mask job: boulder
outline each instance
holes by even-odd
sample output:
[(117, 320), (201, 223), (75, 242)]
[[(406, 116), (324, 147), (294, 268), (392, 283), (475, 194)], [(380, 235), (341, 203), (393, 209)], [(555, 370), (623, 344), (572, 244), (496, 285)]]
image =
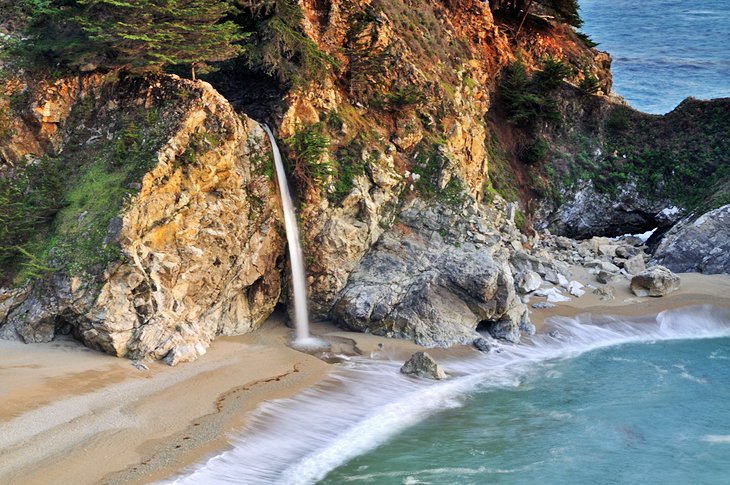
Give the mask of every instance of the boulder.
[[(632, 181), (617, 186), (615, 191), (605, 193), (597, 190), (590, 180), (566, 192), (563, 204), (550, 214), (536, 221), (536, 229), (549, 228), (553, 234), (582, 239), (594, 236), (621, 234), (631, 234), (645, 231), (647, 227), (667, 226), (681, 217), (679, 213), (666, 214), (661, 220), (656, 216), (672, 203), (667, 199), (649, 197)], [(602, 244), (612, 244), (608, 241)]]
[(620, 246), (616, 248), (615, 255), (622, 258), (628, 259), (641, 253), (640, 249), (634, 246), (627, 245), (625, 246)]
[(584, 286), (585, 285), (583, 285), (577, 281), (574, 280), (569, 283), (567, 288), (569, 293), (574, 296), (576, 297), (580, 297), (585, 293)]
[(493, 340), (488, 340), (482, 337), (478, 337), (473, 342), (473, 346), (479, 350), (479, 351), (488, 353), (493, 351), (497, 353), (501, 352), (501, 347)]
[(540, 296), (546, 297), (547, 301), (551, 303), (571, 301), (569, 297), (564, 296), (558, 288), (548, 288), (546, 289), (542, 289), (535, 292), (535, 295)]
[(612, 286), (607, 286), (603, 287), (597, 288), (593, 290), (593, 294), (598, 296), (602, 301), (610, 301), (615, 299), (615, 288)]
[[(487, 246), (468, 236), (467, 232), (454, 229), (453, 208), (415, 199), (399, 214), (398, 222), (386, 231), (350, 276), (330, 314), (335, 323), (349, 330), (367, 332), (383, 336), (413, 340), (420, 345), (445, 347), (458, 344), (469, 344), (480, 335), (475, 330), (481, 322), (499, 322), (506, 328), (515, 329), (508, 334), (519, 339), (519, 325), (527, 316), (527, 309), (516, 294), (512, 275), (506, 256), (499, 245)], [(488, 220), (478, 220), (488, 228)]]
[(665, 267), (661, 266), (655, 266), (639, 275), (634, 276), (631, 281), (631, 290), (635, 295), (640, 297), (649, 296), (658, 297), (666, 295), (678, 289), (680, 285), (680, 278)]
[(643, 255), (637, 254), (624, 262), (623, 267), (629, 274), (633, 275), (637, 275), (643, 273), (646, 269)]
[(607, 284), (614, 279), (617, 275), (616, 273), (600, 270), (596, 276), (596, 280), (600, 283), (605, 284)]
[(434, 359), (426, 352), (421, 351), (413, 354), (407, 362), (400, 368), (400, 372), (407, 375), (439, 380), (447, 378), (447, 375)]
[(542, 283), (542, 279), (538, 273), (530, 270), (526, 270), (520, 272), (515, 275), (515, 285), (518, 292), (525, 294), (532, 292), (540, 288)]
[(730, 203), (705, 214), (698, 218), (692, 217), (685, 218), (669, 230), (662, 238), (653, 252), (652, 263), (662, 265), (675, 272), (698, 272), (709, 274), (730, 273)]

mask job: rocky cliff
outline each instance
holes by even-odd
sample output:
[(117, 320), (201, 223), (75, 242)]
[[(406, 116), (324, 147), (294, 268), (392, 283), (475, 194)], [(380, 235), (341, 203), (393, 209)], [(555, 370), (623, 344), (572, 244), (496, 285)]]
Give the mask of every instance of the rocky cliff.
[[(301, 2), (300, 45), (279, 54), (297, 69), (295, 78), (282, 67), (231, 63), (209, 78), (231, 103), (207, 83), (186, 81), (173, 76), (129, 77), (109, 72), (40, 83), (13, 79), (0, 99), (2, 178), (17, 229), (2, 256), (6, 268), (0, 282), (0, 334), (30, 342), (50, 340), (56, 332), (71, 332), (89, 346), (130, 358), (164, 358), (171, 364), (196, 358), (215, 336), (254, 330), (287, 295), (284, 243), (268, 145), (261, 127), (245, 113), (254, 113), (273, 126), (287, 156), (298, 200), (313, 317), (329, 319), (346, 328), (442, 346), (472, 342), (480, 329), (511, 342), (534, 330), (520, 295), (545, 280), (567, 285), (568, 267), (543, 250), (529, 223), (577, 238), (614, 234), (674, 223), (698, 199), (677, 196), (679, 159), (666, 164), (656, 150), (672, 151), (680, 144), (687, 153), (727, 152), (722, 135), (701, 141), (702, 131), (723, 122), (724, 105), (689, 102), (664, 119), (636, 113), (611, 96), (610, 59), (541, 7), (516, 35), (521, 18), (492, 12), (488, 2), (339, 1)], [(622, 257), (558, 239), (570, 256), (613, 276), (643, 268), (644, 260), (631, 248)], [(654, 138), (678, 132), (683, 123), (699, 126), (673, 142), (651, 145)], [(705, 175), (722, 165), (713, 158), (701, 167)], [(656, 179), (639, 160), (646, 160), (665, 176)], [(21, 220), (33, 210), (44, 216), (24, 225)]]
[[(41, 228), (19, 256), (13, 276), (6, 270), (4, 281), (14, 279), (19, 289), (4, 290), (0, 317), (2, 336), (30, 342), (50, 341), (56, 332), (71, 332), (87, 345), (123, 357), (165, 359), (172, 364), (199, 356), (215, 336), (242, 333), (256, 328), (272, 311), (280, 296), (283, 237), (278, 204), (270, 177), (271, 163), (266, 135), (257, 123), (234, 112), (227, 101), (206, 84), (167, 76), (134, 80), (124, 79), (110, 82), (99, 77), (66, 80), (36, 87), (27, 97), (35, 100), (29, 111), (35, 118), (16, 122), (24, 136), (13, 139), (5, 168), (8, 172), (39, 163), (38, 157), (50, 158), (65, 170), (67, 188), (55, 195), (64, 200), (49, 228)], [(42, 275), (26, 274), (29, 266), (43, 266)]]

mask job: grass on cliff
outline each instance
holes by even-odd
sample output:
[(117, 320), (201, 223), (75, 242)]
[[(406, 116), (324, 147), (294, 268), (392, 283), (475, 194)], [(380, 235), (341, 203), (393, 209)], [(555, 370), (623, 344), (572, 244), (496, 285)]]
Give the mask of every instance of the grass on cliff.
[(116, 136), (111, 142), (104, 139), (94, 139), (86, 126), (92, 126), (96, 110), (90, 101), (75, 106), (69, 124), (80, 128), (72, 130), (65, 150), (60, 156), (43, 158), (13, 176), (0, 180), (0, 217), (4, 223), (0, 232), (0, 262), (5, 270), (0, 277), (0, 285), (11, 284), (20, 285), (58, 270), (63, 270), (71, 274), (100, 271), (111, 261), (120, 257), (119, 249), (109, 232), (110, 222), (118, 216), (126, 200), (135, 192), (142, 175), (157, 162), (156, 154), (165, 138), (161, 125), (164, 121), (155, 109), (123, 113), (115, 122)]
[(555, 144), (549, 157), (553, 161), (542, 168), (553, 186), (570, 188), (580, 181), (592, 180), (597, 191), (612, 194), (624, 183), (635, 183), (639, 192), (650, 198), (667, 198), (674, 204), (689, 210), (709, 210), (730, 202), (730, 103), (725, 100), (705, 101), (687, 100), (672, 112), (664, 116), (648, 115), (624, 106), (611, 105), (606, 111), (599, 108), (600, 99), (582, 102), (582, 118), (568, 113), (565, 117), (571, 121), (549, 135)]

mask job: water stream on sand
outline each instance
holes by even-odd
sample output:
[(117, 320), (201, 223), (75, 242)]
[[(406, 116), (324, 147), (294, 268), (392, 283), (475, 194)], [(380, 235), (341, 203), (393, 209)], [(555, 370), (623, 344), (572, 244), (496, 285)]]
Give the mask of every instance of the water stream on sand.
[(548, 322), (542, 332), (519, 345), (505, 346), (502, 353), (483, 354), (467, 348), (458, 356), (440, 361), (451, 377), (441, 382), (410, 378), (397, 372), (403, 361), (390, 359), (388, 348), (372, 358), (353, 358), (338, 365), (326, 381), (289, 399), (265, 403), (249, 420), (249, 427), (232, 440), (232, 447), (174, 481), (179, 484), (218, 483), (262, 484), (361, 483), (387, 484), (580, 483), (723, 483), (730, 474), (730, 407), (730, 311), (704, 306), (662, 312), (654, 318), (563, 318)]
[(309, 331), (309, 324), (307, 302), (307, 294), (303, 253), (301, 246), (296, 216), (286, 176), (280, 151), (273, 133), (267, 125), (262, 125), (270, 140), (276, 171), (278, 185), (284, 214), (285, 226), (289, 250), (294, 298), (296, 334), (295, 345), (306, 348), (309, 344), (317, 345), (319, 341), (311, 338)]

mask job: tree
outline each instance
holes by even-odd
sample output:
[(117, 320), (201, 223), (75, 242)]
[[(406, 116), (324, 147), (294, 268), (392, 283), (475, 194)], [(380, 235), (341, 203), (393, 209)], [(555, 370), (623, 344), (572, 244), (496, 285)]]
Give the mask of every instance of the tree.
[(135, 72), (157, 71), (168, 65), (186, 65), (191, 67), (193, 79), (197, 67), (204, 67), (206, 63), (225, 60), (238, 55), (244, 48), (239, 44), (246, 36), (237, 25), (225, 17), (233, 12), (233, 6), (226, 0), (32, 0), (32, 4), (39, 6), (31, 13), (31, 22), (27, 32), (30, 39), (24, 48), (33, 56), (59, 61), (64, 66), (91, 69), (95, 67), (125, 69)]
[(337, 64), (334, 58), (319, 49), (317, 45), (303, 30), (304, 14), (296, 0), (239, 0), (240, 9), (244, 18), (238, 19), (240, 23), (253, 22), (254, 34), (251, 42), (247, 43), (243, 56), (250, 67), (262, 71), (271, 76), (275, 76), (282, 83), (292, 85), (305, 85), (322, 78), (323, 73)]

